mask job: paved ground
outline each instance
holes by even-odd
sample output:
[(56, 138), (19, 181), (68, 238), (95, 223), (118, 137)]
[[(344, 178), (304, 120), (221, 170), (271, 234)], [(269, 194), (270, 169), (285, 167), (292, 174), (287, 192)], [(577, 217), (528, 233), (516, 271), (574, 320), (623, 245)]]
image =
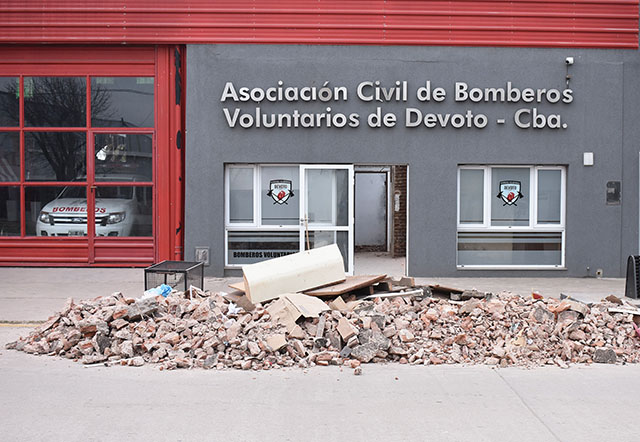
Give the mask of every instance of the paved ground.
[[(267, 441), (330, 441), (334, 440), (367, 441), (600, 441), (605, 440), (636, 441), (640, 432), (640, 422), (637, 418), (637, 400), (640, 395), (640, 366), (575, 366), (566, 371), (553, 366), (530, 370), (517, 368), (493, 369), (483, 366), (439, 366), (365, 365), (363, 376), (353, 376), (352, 370), (335, 367), (260, 372), (185, 370), (164, 373), (152, 367), (85, 367), (68, 360), (44, 356), (38, 357), (4, 349), (5, 343), (29, 332), (29, 327), (19, 327), (6, 321), (43, 320), (62, 306), (66, 297), (89, 298), (119, 290), (135, 298), (143, 292), (143, 269), (68, 269), (0, 268), (0, 437), (4, 441), (180, 440)], [(623, 294), (624, 280), (615, 279), (549, 278), (421, 278), (419, 282), (493, 291), (507, 289), (527, 296), (533, 288), (548, 296), (564, 293), (582, 293), (597, 299), (610, 293)], [(205, 282), (208, 289), (225, 291), (228, 280), (211, 278)]]
[(389, 253), (373, 252), (357, 252), (354, 256), (354, 273), (358, 275), (375, 274), (385, 274), (401, 276), (406, 274), (405, 257), (393, 258)]
[(68, 360), (4, 350), (4, 343), (29, 329), (3, 326), (0, 331), (0, 433), (5, 441), (83, 441), (112, 440), (191, 441), (195, 440), (252, 441), (449, 441), (637, 441), (640, 433), (640, 421), (637, 417), (637, 399), (640, 392), (640, 366), (576, 366), (564, 371), (554, 366), (528, 370), (518, 368), (494, 369), (483, 366), (440, 366), (364, 365), (363, 376), (353, 376), (352, 370), (335, 367), (317, 367), (306, 372), (298, 369), (260, 372), (187, 370), (165, 372), (149, 367), (84, 367)]

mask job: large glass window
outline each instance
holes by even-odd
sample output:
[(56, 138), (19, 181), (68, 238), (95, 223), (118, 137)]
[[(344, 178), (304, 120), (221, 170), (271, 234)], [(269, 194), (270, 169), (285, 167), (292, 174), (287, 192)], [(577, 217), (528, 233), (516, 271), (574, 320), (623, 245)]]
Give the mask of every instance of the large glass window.
[(530, 168), (509, 168), (495, 167), (491, 169), (491, 194), (496, 196), (491, 199), (491, 226), (528, 226), (530, 222), (530, 206), (529, 202), (530, 194)]
[(139, 187), (129, 186), (97, 186), (95, 190), (95, 221), (96, 225), (95, 232), (96, 236), (122, 237), (139, 236), (152, 236), (152, 188), (144, 186)]
[(94, 149), (95, 153), (95, 181), (152, 181), (153, 159), (152, 134), (100, 133), (95, 135)]
[(0, 187), (0, 236), (18, 236), (21, 234), (20, 213), (20, 188), (16, 186), (8, 186), (4, 187)]
[(558, 266), (562, 263), (562, 232), (504, 232), (487, 231), (483, 232), (458, 232), (458, 264), (466, 266)]
[(261, 166), (245, 165), (231, 165), (226, 167), (227, 205), (227, 224), (251, 224), (257, 227), (264, 226), (290, 226), (297, 227), (299, 223), (299, 167), (284, 165), (265, 165)]
[(0, 77), (0, 127), (14, 127), (19, 126), (19, 81), (18, 77)]
[[(226, 236), (226, 266), (239, 266), (298, 252), (303, 248), (316, 248), (336, 243), (343, 256), (346, 271), (351, 271), (352, 233), (350, 200), (353, 187), (353, 171), (351, 166), (337, 165), (319, 165), (236, 164), (225, 167)], [(306, 201), (306, 207), (301, 207), (302, 201)]]
[(299, 167), (295, 166), (261, 166), (261, 223), (264, 225), (299, 225)]
[[(298, 252), (299, 248), (299, 167), (286, 165), (231, 165), (226, 167), (227, 185), (226, 199), (227, 203), (227, 248), (226, 265), (235, 266), (253, 263)], [(239, 227), (243, 225), (252, 227)], [(277, 226), (278, 230), (273, 229)]]
[(483, 224), (483, 204), (484, 194), (483, 190), (484, 176), (484, 169), (460, 169), (459, 193), (460, 197), (460, 214), (459, 219), (461, 224)]
[(347, 226), (349, 209), (348, 202), (348, 194), (349, 186), (347, 170), (322, 169), (311, 169), (307, 171), (307, 187), (308, 193), (307, 197), (308, 205), (307, 210), (309, 224)]
[(34, 127), (86, 127), (86, 79), (81, 77), (24, 77), (25, 126)]
[(299, 166), (283, 165), (228, 165), (226, 169), (226, 228), (227, 232), (226, 255), (226, 265), (235, 266), (254, 263), (268, 259), (298, 252), (300, 248), (299, 231)]
[[(20, 132), (9, 129), (0, 130), (0, 183), (19, 183), (21, 179), (20, 138)], [(7, 236), (21, 236), (20, 186), (6, 185), (0, 186), (0, 237)], [(13, 128), (19, 126), (19, 77), (0, 77), (0, 127), (7, 128)]]
[(458, 224), (457, 263), (459, 267), (504, 267), (527, 268), (564, 267), (564, 238), (565, 234), (564, 203), (566, 169), (562, 167), (542, 166), (461, 166), (459, 170), (458, 195)]
[(25, 137), (25, 180), (30, 181), (63, 181), (86, 180), (86, 133), (68, 132), (26, 132)]
[(93, 127), (154, 127), (154, 77), (92, 77), (91, 82), (91, 123)]
[(345, 231), (339, 231), (333, 230), (329, 231), (319, 230), (310, 230), (308, 233), (304, 243), (305, 250), (308, 250), (333, 244), (337, 245), (343, 257), (346, 272), (349, 268), (349, 232)]
[(20, 157), (19, 132), (0, 132), (0, 182), (16, 182), (20, 181)]
[[(154, 77), (23, 76), (0, 76), (0, 236), (83, 237), (93, 231), (96, 236), (126, 237), (131, 236), (152, 237), (153, 223), (154, 83)], [(95, 211), (95, 227), (87, 225), (89, 211)], [(94, 207), (88, 208), (88, 200), (96, 201)], [(87, 198), (88, 192), (95, 198)]]
[(253, 194), (254, 186), (254, 167), (240, 167), (232, 166), (228, 168), (228, 178), (229, 194), (228, 198), (229, 210), (229, 223), (238, 223), (253, 224), (254, 220), (254, 198)]
[(27, 187), (25, 193), (26, 235), (31, 236), (68, 237), (87, 236), (87, 211), (86, 186), (43, 186), (41, 187)]
[(562, 204), (561, 198), (562, 194), (562, 170), (556, 169), (540, 169), (538, 172), (538, 183), (537, 220), (538, 224), (560, 224), (561, 220)]

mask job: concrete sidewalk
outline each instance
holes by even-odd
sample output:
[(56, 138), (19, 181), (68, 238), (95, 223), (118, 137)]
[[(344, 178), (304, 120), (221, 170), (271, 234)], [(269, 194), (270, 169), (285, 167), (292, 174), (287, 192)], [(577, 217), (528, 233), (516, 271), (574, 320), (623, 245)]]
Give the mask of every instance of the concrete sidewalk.
[[(50, 315), (61, 308), (67, 298), (87, 299), (105, 295), (118, 291), (130, 297), (140, 297), (144, 290), (144, 270), (127, 268), (6, 268), (0, 268), (0, 321), (39, 321), (47, 319)], [(588, 302), (597, 301), (610, 294), (623, 296), (625, 283), (624, 279), (602, 278), (483, 278), (462, 277), (458, 278), (416, 278), (419, 284), (436, 284), (464, 289), (475, 288), (479, 290), (494, 292), (508, 291), (528, 297), (534, 289), (546, 297), (558, 297), (563, 293)], [(234, 276), (234, 278), (205, 278), (205, 289), (215, 291), (230, 291), (227, 284), (242, 279)]]
[[(155, 367), (85, 366), (59, 357), (35, 356), (5, 349), (5, 344), (29, 333), (31, 328), (1, 321), (42, 320), (63, 306), (66, 297), (88, 298), (120, 291), (135, 298), (143, 292), (143, 269), (100, 269), (0, 268), (0, 392), (1, 440), (22, 441), (40, 440), (59, 441), (113, 440), (117, 439), (167, 441), (182, 440), (271, 441), (291, 440), (410, 441), (574, 441), (637, 441), (640, 428), (636, 410), (640, 365), (573, 365), (567, 371), (556, 367), (491, 369), (487, 366), (442, 365), (434, 366), (414, 366), (395, 364), (365, 364), (363, 376), (353, 376), (353, 370), (342, 367), (315, 367), (309, 370), (287, 369), (257, 372), (234, 370), (215, 371), (199, 370), (160, 371)], [(508, 290), (527, 296), (534, 289), (549, 297), (564, 292), (598, 299), (612, 292), (621, 296), (625, 287), (623, 279), (541, 278), (420, 278), (418, 282), (492, 291)], [(211, 290), (227, 290), (226, 283), (240, 279), (208, 278), (204, 286)]]
[(287, 369), (258, 372), (190, 370), (160, 371), (153, 367), (87, 367), (59, 357), (35, 356), (3, 349), (5, 343), (27, 333), (29, 328), (0, 327), (0, 416), (2, 441), (76, 441), (127, 440), (136, 441), (217, 440), (229, 442), (242, 441), (419, 441), (530, 442), (553, 441), (637, 441), (640, 427), (636, 412), (640, 365), (576, 365), (566, 371), (556, 367), (492, 369), (486, 366), (441, 365), (437, 366), (413, 366), (394, 364), (364, 364), (363, 376), (353, 376), (353, 370), (340, 367), (316, 367), (309, 370)]

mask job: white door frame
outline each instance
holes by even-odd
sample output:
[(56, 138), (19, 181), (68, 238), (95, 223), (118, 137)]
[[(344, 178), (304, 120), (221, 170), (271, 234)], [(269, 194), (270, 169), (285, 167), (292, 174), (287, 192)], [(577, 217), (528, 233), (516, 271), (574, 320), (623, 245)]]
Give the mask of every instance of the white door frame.
[[(336, 232), (343, 231), (348, 232), (348, 262), (347, 273), (352, 276), (354, 272), (354, 165), (313, 164), (300, 164), (300, 250), (306, 250), (306, 231), (334, 231), (334, 243), (336, 240)], [(314, 225), (308, 223), (308, 205), (306, 175), (306, 171), (311, 169), (340, 170), (348, 170), (348, 226), (336, 226), (337, 221), (336, 218), (337, 190), (335, 180), (332, 189), (333, 215), (333, 225), (318, 224)]]

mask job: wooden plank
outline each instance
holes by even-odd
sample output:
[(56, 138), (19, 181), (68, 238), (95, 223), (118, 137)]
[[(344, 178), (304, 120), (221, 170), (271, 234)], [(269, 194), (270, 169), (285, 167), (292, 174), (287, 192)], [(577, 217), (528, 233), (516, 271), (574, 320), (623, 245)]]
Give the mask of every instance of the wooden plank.
[(619, 313), (636, 315), (640, 315), (640, 310), (628, 308), (623, 308), (612, 307), (608, 308), (608, 313)]
[(323, 288), (306, 291), (303, 293), (313, 296), (337, 296), (362, 288), (371, 286), (385, 278), (387, 275), (360, 275), (356, 276), (347, 276), (345, 281), (340, 283), (328, 286)]
[(462, 294), (464, 290), (459, 289), (455, 288), (447, 287), (436, 284), (437, 285), (429, 285), (429, 288), (431, 288), (433, 292), (441, 293), (445, 293), (445, 294), (449, 293), (453, 293)]
[(243, 292), (246, 292), (245, 288), (244, 281), (238, 281), (240, 282), (232, 283), (228, 284), (229, 287), (234, 289), (235, 290)]
[(425, 295), (423, 289), (415, 289), (413, 290), (397, 292), (378, 293), (361, 298), (367, 300), (379, 298), (385, 299), (390, 298), (410, 296), (415, 296), (420, 297)]
[(390, 292), (394, 290), (392, 283), (388, 281), (388, 278), (378, 283), (374, 286), (374, 291), (377, 292)]
[(411, 288), (415, 287), (415, 278), (411, 277), (404, 276), (400, 277), (388, 277), (383, 281), (391, 284), (395, 286), (402, 286), (406, 287)]

